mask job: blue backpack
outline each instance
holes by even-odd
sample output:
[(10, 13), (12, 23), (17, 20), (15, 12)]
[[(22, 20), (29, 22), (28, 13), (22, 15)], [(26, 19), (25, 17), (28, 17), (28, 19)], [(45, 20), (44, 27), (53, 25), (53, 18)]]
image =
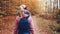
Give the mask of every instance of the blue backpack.
[(29, 30), (30, 28), (30, 24), (28, 20), (29, 16), (22, 18), (21, 19), (18, 24), (18, 29), (21, 30)]

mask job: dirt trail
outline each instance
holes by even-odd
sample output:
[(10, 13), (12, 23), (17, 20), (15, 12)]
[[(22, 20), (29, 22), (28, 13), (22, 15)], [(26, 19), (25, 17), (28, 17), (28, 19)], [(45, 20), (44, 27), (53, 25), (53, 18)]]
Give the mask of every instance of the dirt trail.
[[(44, 19), (40, 17), (32, 16), (34, 21), (35, 29), (35, 34), (51, 34), (51, 33), (48, 27), (47, 28), (47, 24), (55, 23), (55, 21), (49, 20)], [(15, 19), (16, 16), (7, 16), (0, 19), (4, 20), (1, 22), (1, 33), (4, 34), (13, 34), (13, 30), (14, 32), (13, 27)]]
[(49, 20), (39, 17), (33, 16), (33, 18), (35, 26), (35, 34), (52, 34), (48, 26), (48, 24), (52, 24), (57, 22), (54, 20)]

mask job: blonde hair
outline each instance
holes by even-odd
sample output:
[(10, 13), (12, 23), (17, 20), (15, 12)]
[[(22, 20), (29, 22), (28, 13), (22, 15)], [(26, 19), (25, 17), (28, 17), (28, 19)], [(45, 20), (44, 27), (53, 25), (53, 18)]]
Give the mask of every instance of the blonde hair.
[(20, 5), (19, 7), (24, 9), (25, 7), (26, 9), (26, 5), (24, 4)]
[(27, 6), (23, 4), (19, 6), (20, 10), (20, 17), (23, 17), (24, 12), (24, 8)]
[(21, 6), (20, 11), (20, 17), (23, 17), (24, 11), (24, 10)]
[(20, 10), (20, 17), (24, 17), (23, 16), (24, 11), (22, 10)]

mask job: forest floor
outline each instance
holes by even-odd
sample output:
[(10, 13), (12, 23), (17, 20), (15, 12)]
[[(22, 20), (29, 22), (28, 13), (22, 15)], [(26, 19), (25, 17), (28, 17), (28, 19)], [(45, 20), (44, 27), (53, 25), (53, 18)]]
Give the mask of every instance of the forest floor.
[[(45, 19), (41, 17), (36, 16), (32, 16), (34, 22), (35, 30), (35, 34), (52, 34), (51, 30), (50, 30), (48, 25), (51, 24), (52, 24), (56, 25), (56, 21), (57, 20), (53, 20)], [(0, 17), (1, 21), (1, 34), (13, 34), (14, 31), (13, 28), (14, 23), (15, 19), (16, 16), (11, 15), (13, 16), (8, 16), (1, 18)], [(54, 23), (55, 23), (55, 24), (54, 24)]]
[(41, 17), (33, 16), (33, 18), (35, 26), (35, 33), (38, 34), (52, 34), (51, 30), (48, 25), (52, 25), (50, 24), (56, 25), (56, 20), (45, 19)]

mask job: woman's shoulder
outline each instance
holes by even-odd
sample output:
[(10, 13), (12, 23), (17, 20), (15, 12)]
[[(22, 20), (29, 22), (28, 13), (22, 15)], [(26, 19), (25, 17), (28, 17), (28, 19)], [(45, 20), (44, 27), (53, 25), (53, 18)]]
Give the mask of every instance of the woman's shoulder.
[(32, 16), (29, 16), (28, 20), (30, 20), (28, 21), (32, 20)]
[(20, 20), (20, 17), (18, 16), (16, 16), (16, 20)]

